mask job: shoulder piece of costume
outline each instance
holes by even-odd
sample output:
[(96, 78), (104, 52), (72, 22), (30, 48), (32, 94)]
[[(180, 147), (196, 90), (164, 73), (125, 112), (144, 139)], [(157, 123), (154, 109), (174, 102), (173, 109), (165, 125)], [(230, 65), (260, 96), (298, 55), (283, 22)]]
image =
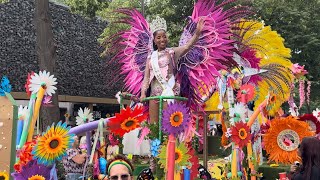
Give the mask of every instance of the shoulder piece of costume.
[[(122, 31), (114, 35), (105, 42), (107, 44), (111, 47), (107, 50), (111, 52), (116, 52), (116, 55), (113, 57), (112, 62), (116, 62), (121, 64), (121, 69), (119, 73), (120, 74), (125, 76), (124, 80), (125, 86), (126, 91), (130, 92), (131, 94), (138, 95), (140, 94), (141, 85), (143, 80), (146, 63), (148, 56), (152, 50), (152, 36), (148, 22), (145, 19), (140, 13), (140, 12), (134, 9), (118, 9), (116, 12), (127, 16), (121, 18), (118, 23), (126, 24), (130, 26), (130, 29)], [(117, 79), (121, 79), (118, 76)]]
[(257, 93), (255, 99), (256, 108), (263, 101), (267, 95), (271, 93), (276, 94), (276, 99), (275, 103), (267, 105), (268, 113), (272, 116), (276, 114), (281, 104), (288, 100), (290, 95), (291, 85), (293, 82), (293, 77), (291, 69), (292, 65), (293, 65), (289, 59), (291, 55), (290, 49), (284, 46), (284, 40), (277, 32), (272, 30), (270, 26), (265, 26), (262, 22), (247, 20), (243, 19), (241, 23), (238, 23), (239, 27), (236, 31), (239, 40), (238, 49), (241, 56), (234, 56), (237, 63), (242, 67), (244, 76), (243, 83), (250, 83), (255, 85)]
[(195, 32), (197, 24), (200, 18), (204, 18), (204, 27), (198, 40), (190, 50), (183, 56), (179, 60), (178, 67), (179, 75), (178, 77), (181, 82), (181, 94), (189, 98), (191, 107), (194, 108), (196, 105), (205, 101), (211, 96), (216, 87), (217, 79), (220, 75), (220, 70), (227, 70), (237, 65), (232, 57), (235, 49), (234, 45), (235, 43), (231, 29), (234, 23), (239, 22), (240, 18), (245, 17), (249, 11), (246, 6), (240, 7), (232, 7), (226, 8), (225, 5), (230, 5), (231, 1), (225, 1), (218, 5), (216, 1), (208, 0), (200, 0), (195, 4), (192, 16), (189, 17), (189, 21), (184, 30), (179, 43), (179, 46), (185, 45)]

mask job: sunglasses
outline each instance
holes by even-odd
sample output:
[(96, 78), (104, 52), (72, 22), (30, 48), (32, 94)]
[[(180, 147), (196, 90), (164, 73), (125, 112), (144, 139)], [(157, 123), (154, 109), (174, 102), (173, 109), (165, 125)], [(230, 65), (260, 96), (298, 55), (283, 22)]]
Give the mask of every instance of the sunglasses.
[(130, 176), (129, 174), (123, 174), (121, 175), (117, 176), (119, 175), (111, 176), (110, 175), (110, 180), (119, 180), (117, 179), (124, 180), (128, 180)]

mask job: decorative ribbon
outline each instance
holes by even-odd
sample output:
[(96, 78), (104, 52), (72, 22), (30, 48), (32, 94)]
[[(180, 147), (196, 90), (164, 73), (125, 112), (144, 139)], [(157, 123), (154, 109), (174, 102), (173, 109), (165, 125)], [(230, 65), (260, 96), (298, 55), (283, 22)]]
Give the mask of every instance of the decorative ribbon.
[[(174, 96), (173, 88), (175, 84), (175, 81), (174, 76), (170, 76), (172, 77), (167, 81), (165, 79), (162, 75), (158, 62), (158, 51), (153, 51), (152, 55), (151, 56), (151, 65), (153, 69), (154, 74), (156, 78), (161, 85), (163, 89), (161, 96)], [(172, 100), (166, 100), (169, 102), (173, 102), (174, 100), (170, 99)]]

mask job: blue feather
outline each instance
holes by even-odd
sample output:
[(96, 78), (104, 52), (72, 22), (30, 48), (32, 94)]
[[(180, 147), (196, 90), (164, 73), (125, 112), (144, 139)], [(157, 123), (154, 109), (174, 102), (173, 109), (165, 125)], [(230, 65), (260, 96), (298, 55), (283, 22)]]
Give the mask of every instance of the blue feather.
[(9, 80), (6, 76), (3, 76), (1, 81), (0, 90), (0, 96), (5, 96), (5, 93), (10, 93), (12, 88), (12, 87)]

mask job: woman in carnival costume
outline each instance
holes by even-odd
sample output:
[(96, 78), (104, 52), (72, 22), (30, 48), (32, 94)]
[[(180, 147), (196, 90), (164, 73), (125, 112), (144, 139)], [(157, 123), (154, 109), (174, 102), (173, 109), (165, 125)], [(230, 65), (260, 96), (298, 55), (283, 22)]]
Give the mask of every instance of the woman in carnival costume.
[[(154, 51), (148, 56), (146, 64), (141, 92), (141, 100), (145, 99), (148, 88), (150, 88), (150, 96), (178, 96), (180, 93), (180, 84), (176, 80), (176, 74), (178, 61), (180, 57), (186, 54), (193, 46), (199, 38), (204, 25), (203, 19), (201, 19), (197, 25), (196, 30), (194, 34), (190, 40), (184, 45), (179, 47), (171, 48), (167, 48), (168, 42), (168, 38), (166, 33), (167, 29), (166, 23), (164, 19), (158, 17), (154, 20), (153, 20), (150, 26), (151, 32), (153, 36), (153, 47)], [(149, 113), (151, 122), (158, 122), (159, 107), (157, 102), (152, 100), (149, 104)]]
[[(143, 16), (136, 9), (120, 9), (116, 11), (127, 16), (117, 22), (129, 25), (130, 29), (122, 31), (112, 36), (105, 41), (106, 51), (112, 54), (116, 54), (111, 61), (121, 63), (119, 75), (114, 79), (119, 79), (119, 77), (125, 75), (125, 90), (130, 93), (143, 99), (148, 96), (170, 96), (181, 95), (188, 98), (188, 105), (193, 109), (197, 109), (200, 103), (201, 104), (211, 96), (217, 85), (217, 79), (220, 75), (220, 71), (224, 70), (228, 71), (237, 65), (233, 58), (233, 53), (236, 52), (235, 46), (237, 37), (233, 37), (232, 27), (249, 13), (247, 6), (225, 6), (230, 5), (231, 1), (227, 1), (219, 3), (213, 0), (199, 0), (195, 3), (192, 15), (189, 17), (180, 39), (178, 47), (167, 48), (168, 38), (166, 34), (167, 28), (165, 20), (157, 16), (150, 25)], [(158, 107), (159, 103), (150, 100), (149, 105), (150, 122), (158, 122)]]

